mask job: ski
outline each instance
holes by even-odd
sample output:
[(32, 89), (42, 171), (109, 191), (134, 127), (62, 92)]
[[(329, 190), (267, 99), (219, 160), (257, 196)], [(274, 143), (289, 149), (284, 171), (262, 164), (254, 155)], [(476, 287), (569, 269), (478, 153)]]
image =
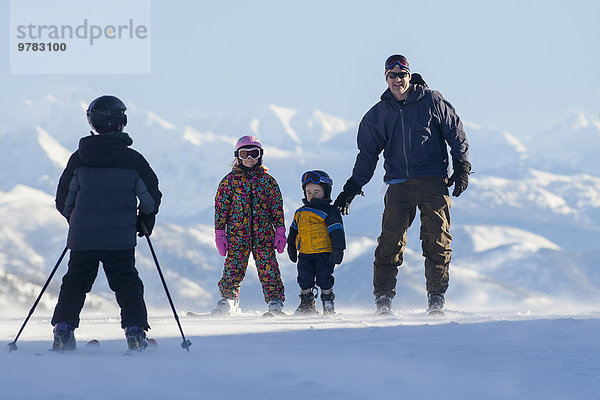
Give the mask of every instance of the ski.
[(93, 339), (84, 344), (85, 349), (96, 350), (100, 348), (100, 343), (97, 339)]
[(321, 315), (318, 311), (314, 310), (316, 311), (304, 312), (294, 312), (293, 316), (302, 318), (302, 317), (306, 318), (313, 317), (317, 317)]
[(187, 313), (186, 311), (186, 316), (195, 318), (208, 317), (212, 316), (212, 313), (198, 313), (190, 311), (188, 311)]
[(54, 349), (50, 348), (49, 351), (55, 353), (68, 353), (78, 351), (82, 351), (98, 350), (100, 346), (100, 342), (96, 339), (92, 339), (87, 342), (82, 346), (78, 346), (77, 345), (75, 349), (61, 349), (63, 350)]
[(280, 317), (284, 316), (288, 316), (289, 315), (281, 311), (274, 312), (272, 311), (267, 311), (262, 314), (262, 317), (269, 318)]
[(390, 317), (394, 316), (395, 315), (393, 311), (389, 310), (383, 310), (385, 311), (380, 311), (376, 313), (376, 315), (383, 318)]
[(443, 310), (439, 309), (432, 309), (427, 311), (427, 316), (432, 317), (443, 317), (445, 316), (445, 312)]
[(220, 319), (229, 318), (230, 317), (232, 313), (211, 312), (205, 313), (199, 313), (188, 311), (187, 313), (186, 311), (186, 316), (193, 318), (203, 318), (216, 319)]
[(124, 354), (124, 355), (129, 356), (134, 356), (137, 354), (149, 351), (154, 349), (158, 347), (158, 344), (156, 340), (152, 338), (148, 338), (147, 341), (148, 342), (148, 346), (142, 349), (138, 350), (132, 349), (128, 349)]

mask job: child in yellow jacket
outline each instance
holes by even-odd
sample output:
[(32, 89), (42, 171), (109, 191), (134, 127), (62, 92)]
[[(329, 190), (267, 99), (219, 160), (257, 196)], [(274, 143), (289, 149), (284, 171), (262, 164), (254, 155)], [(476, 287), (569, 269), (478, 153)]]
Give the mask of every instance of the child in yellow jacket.
[(314, 290), (316, 286), (320, 287), (324, 314), (331, 314), (335, 312), (334, 303), (335, 296), (333, 292), (334, 279), (333, 274), (335, 265), (342, 262), (345, 245), (345, 235), (341, 216), (337, 207), (331, 205), (331, 192), (333, 181), (326, 172), (318, 170), (314, 170), (303, 173), (301, 181), (305, 196), (303, 200), (304, 206), (296, 210), (287, 241), (289, 258), (293, 262), (297, 262), (298, 275), (297, 280), (301, 288), (300, 296), (301, 302), (295, 314), (307, 314), (316, 313), (315, 298)]

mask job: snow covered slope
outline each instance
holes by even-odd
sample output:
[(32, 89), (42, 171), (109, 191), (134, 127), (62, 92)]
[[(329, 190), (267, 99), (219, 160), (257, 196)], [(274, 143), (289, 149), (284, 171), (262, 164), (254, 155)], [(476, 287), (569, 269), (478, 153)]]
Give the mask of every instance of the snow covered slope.
[[(427, 400), (441, 398), (451, 400), (475, 399), (498, 400), (529, 399), (597, 399), (598, 389), (597, 333), (600, 329), (599, 314), (569, 318), (518, 316), (509, 317), (457, 314), (445, 320), (427, 320), (422, 316), (406, 313), (384, 320), (364, 311), (341, 308), (343, 315), (332, 318), (308, 318), (266, 319), (253, 315), (216, 320), (181, 318), (186, 336), (192, 343), (189, 353), (179, 347), (182, 340), (171, 316), (163, 314), (150, 319), (151, 335), (158, 339), (159, 348), (125, 357), (126, 344), (115, 313), (110, 319), (93, 316), (84, 319), (77, 332), (80, 343), (96, 337), (100, 339), (100, 351), (59, 354), (48, 352), (50, 331), (48, 321), (40, 318), (33, 319), (14, 352), (1, 352), (0, 398), (8, 400), (32, 400), (75, 399), (100, 400), (117, 398), (155, 400), (173, 399), (188, 400), (278, 399), (295, 400), (311, 398), (326, 398), (330, 400), (399, 399)], [(20, 321), (0, 319), (0, 339), (11, 342)]]
[[(600, 135), (600, 123), (593, 117), (578, 114), (554, 131), (517, 139), (504, 131), (471, 123), (466, 124), (474, 173), (468, 191), (453, 202), (454, 249), (448, 303), (449, 308), (472, 311), (497, 309), (524, 312), (557, 306), (566, 312), (575, 304), (593, 304), (600, 300), (600, 274), (596, 272), (600, 257), (600, 177), (586, 148), (594, 148)], [(215, 301), (223, 261), (214, 248), (212, 226), (214, 192), (219, 181), (230, 169), (235, 139), (247, 133), (258, 134), (266, 146), (264, 162), (281, 186), (288, 225), (294, 210), (301, 204), (300, 174), (308, 169), (325, 169), (334, 179), (334, 196), (350, 175), (356, 153), (356, 122), (318, 110), (306, 111), (279, 105), (259, 105), (220, 114), (207, 114), (199, 110), (181, 115), (163, 115), (157, 110), (143, 110), (135, 107), (135, 99), (128, 99), (129, 131), (135, 147), (147, 157), (159, 177), (164, 199), (152, 239), (177, 304), (184, 309), (209, 310)], [(1, 115), (0, 148), (0, 217), (3, 223), (0, 233), (0, 304), (17, 303), (28, 308), (64, 246), (66, 223), (54, 209), (53, 200), (56, 183), (68, 154), (76, 149), (79, 138), (89, 132), (83, 110), (92, 96), (85, 90), (74, 90), (15, 103), (15, 109)], [(372, 307), (372, 256), (379, 230), (383, 200), (382, 168), (380, 164), (373, 179), (364, 189), (366, 196), (357, 198), (344, 220), (349, 246), (344, 262), (336, 271), (336, 294), (339, 303)], [(396, 307), (422, 310), (425, 302), (423, 269), (417, 223), (410, 232), (404, 267), (400, 270)], [(138, 245), (138, 264), (147, 289), (150, 306), (166, 306), (165, 297), (145, 242)], [(252, 262), (242, 289), (242, 307), (253, 310), (265, 308)], [(289, 310), (297, 305), (296, 269), (283, 254), (279, 258), (287, 290)], [(95, 284), (90, 307), (114, 307), (113, 295), (102, 277)], [(59, 283), (56, 277), (45, 300), (51, 308)]]

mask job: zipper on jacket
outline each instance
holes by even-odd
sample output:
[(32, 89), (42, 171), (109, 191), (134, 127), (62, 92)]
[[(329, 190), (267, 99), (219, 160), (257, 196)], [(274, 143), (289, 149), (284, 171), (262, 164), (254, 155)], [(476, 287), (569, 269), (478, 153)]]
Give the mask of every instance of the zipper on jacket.
[[(406, 146), (406, 135), (403, 116), (403, 107), (399, 103), (400, 111), (401, 125), (402, 131), (403, 145), (404, 159), (406, 167), (406, 174), (407, 178), (410, 178), (409, 174), (408, 161)], [(409, 138), (409, 146), (410, 144), (410, 136)]]

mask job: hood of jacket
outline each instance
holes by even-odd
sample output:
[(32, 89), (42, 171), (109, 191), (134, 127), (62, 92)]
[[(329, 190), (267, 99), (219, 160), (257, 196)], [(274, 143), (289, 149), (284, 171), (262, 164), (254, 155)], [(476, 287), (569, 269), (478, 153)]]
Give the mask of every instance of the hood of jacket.
[(80, 139), (78, 151), (79, 158), (86, 164), (92, 166), (100, 166), (109, 165), (121, 158), (126, 151), (128, 146), (132, 145), (133, 141), (127, 133), (123, 132), (112, 132), (103, 134), (87, 136)]

